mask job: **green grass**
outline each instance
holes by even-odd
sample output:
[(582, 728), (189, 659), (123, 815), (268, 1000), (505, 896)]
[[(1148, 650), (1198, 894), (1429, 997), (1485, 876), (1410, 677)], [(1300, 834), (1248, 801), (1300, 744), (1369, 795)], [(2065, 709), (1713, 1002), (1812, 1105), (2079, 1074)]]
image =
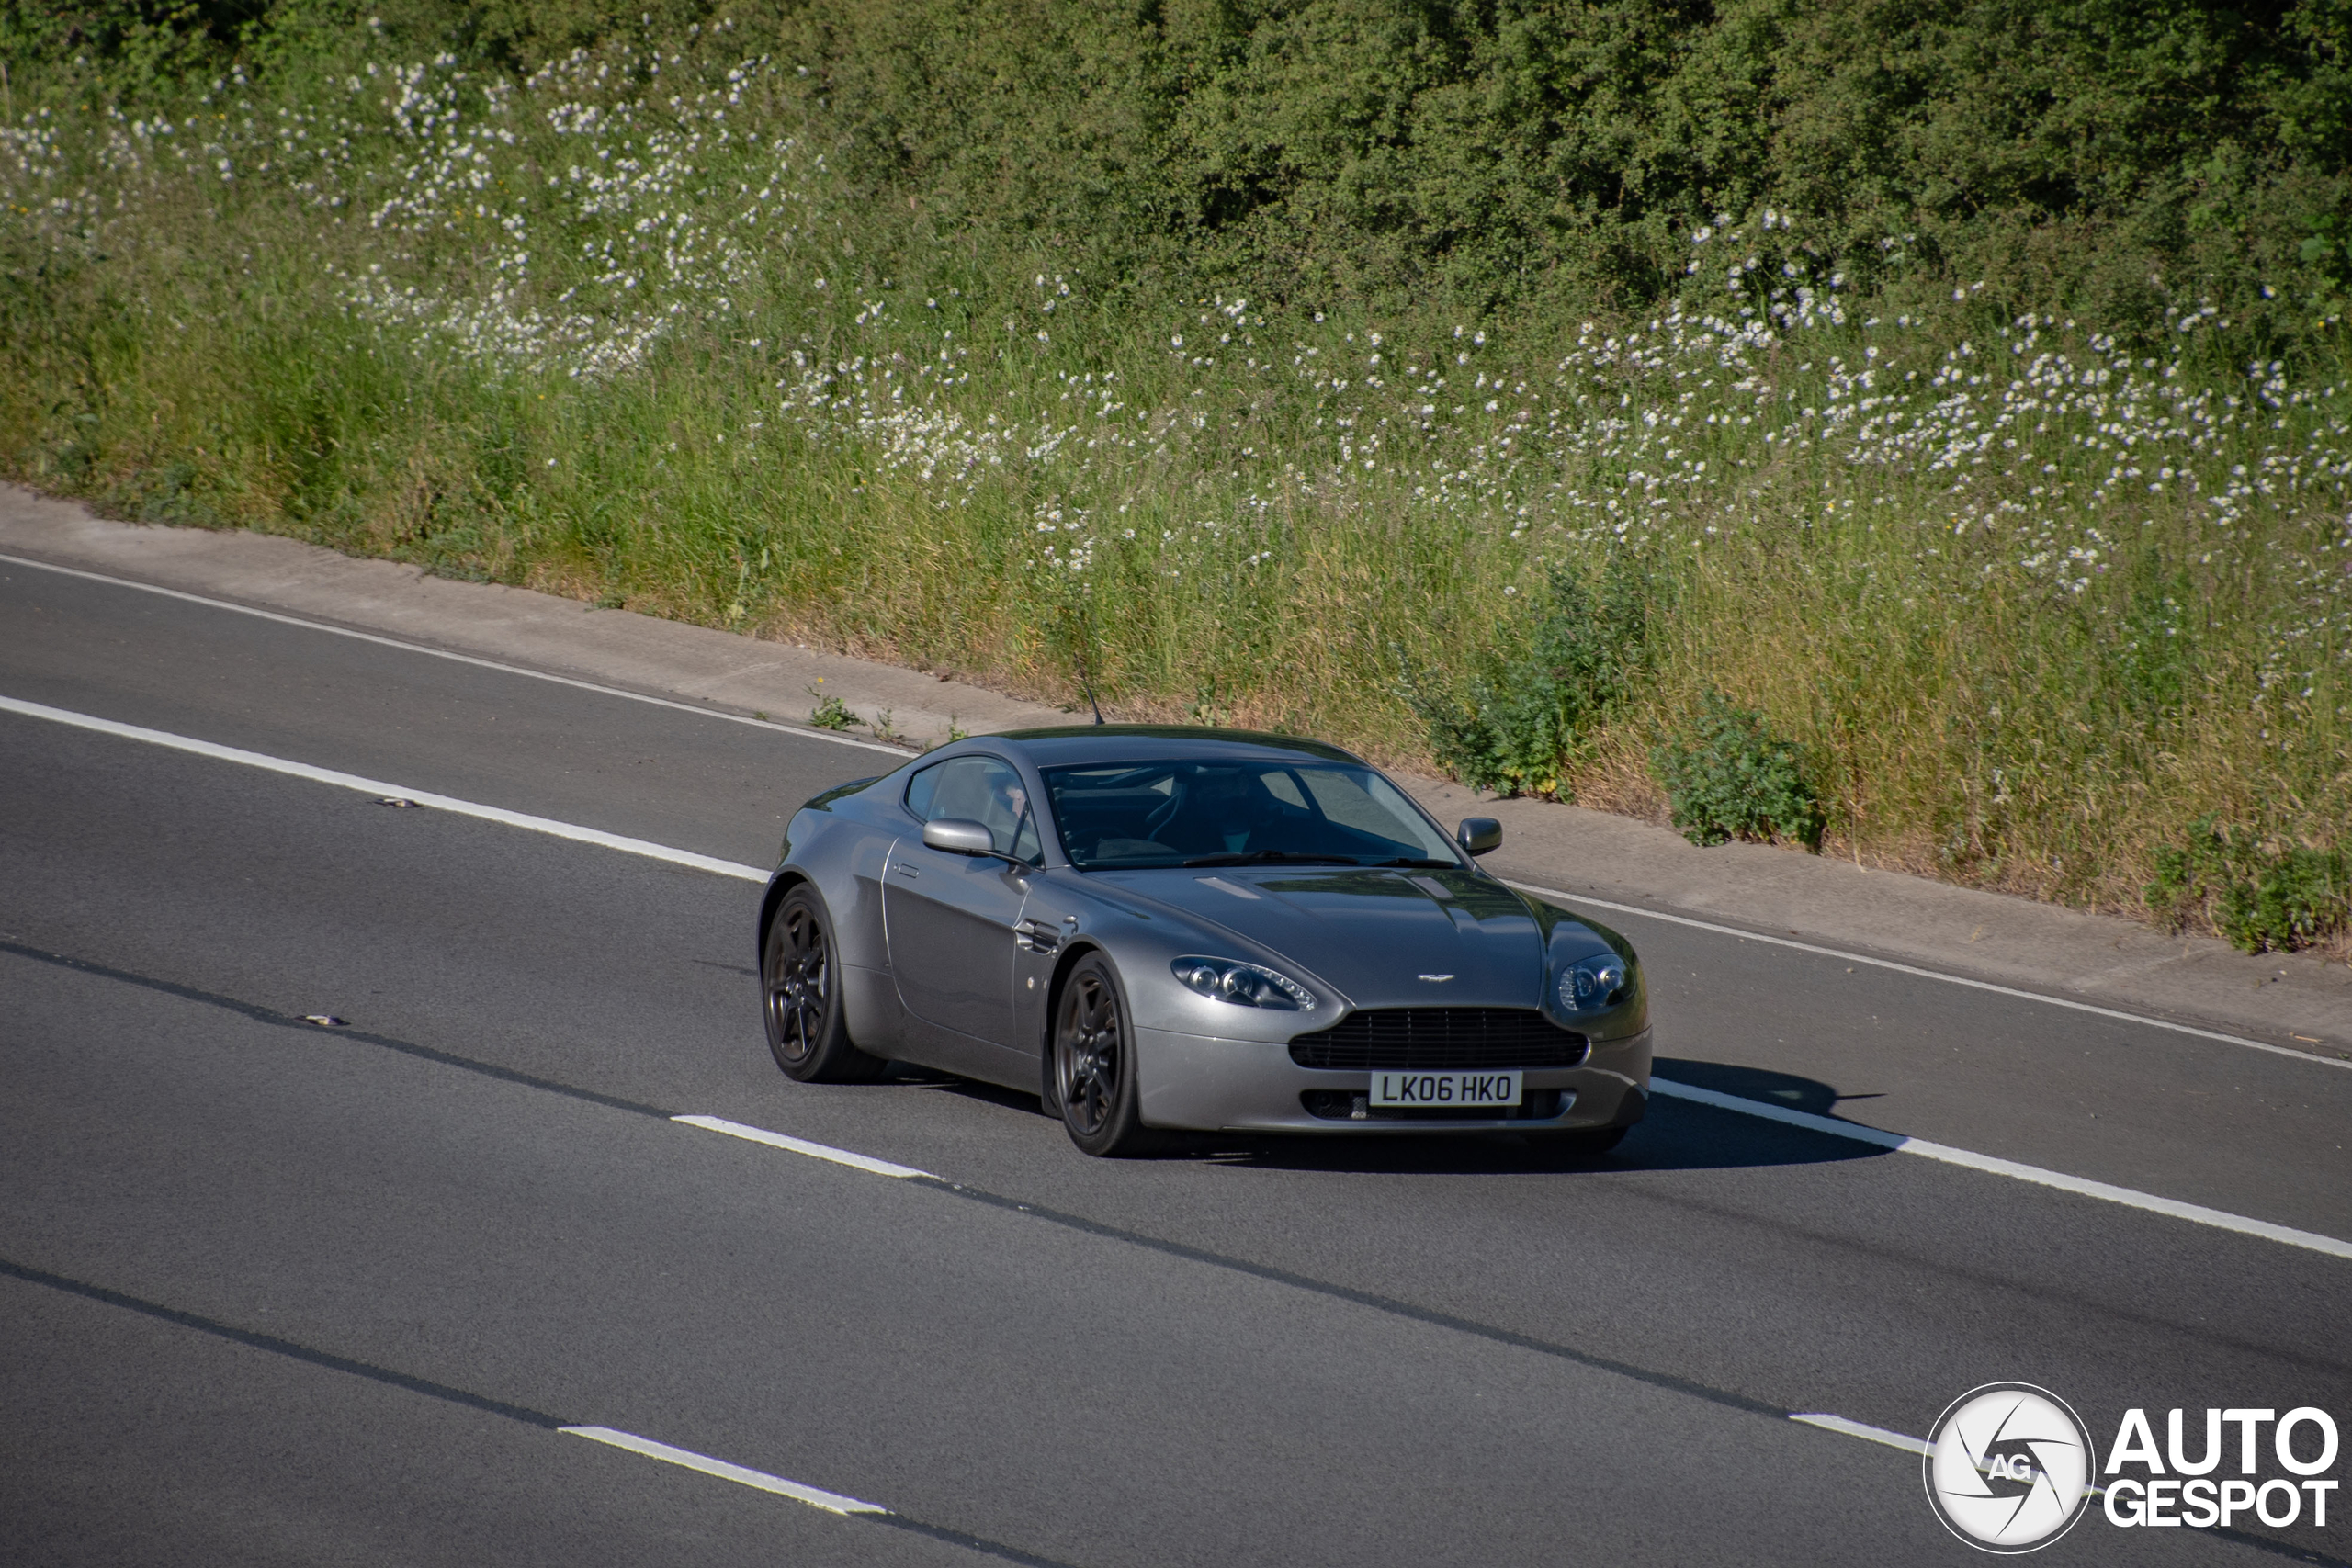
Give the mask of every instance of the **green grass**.
[(1418, 300), (1306, 278), (1265, 298), (1162, 267), (1091, 271), (1051, 234), (944, 217), (842, 169), (855, 139), (793, 64), (712, 28), (657, 57), (609, 41), (526, 79), (404, 49), (357, 28), (310, 33), (257, 80), (126, 88), (96, 70), (18, 64), (0, 181), (0, 466), (131, 518), (253, 528), (761, 635), (809, 640), (1077, 704), (1080, 662), (1115, 711), (1309, 731), (1426, 766), (1435, 715), (1501, 724), (1557, 637), (1561, 590), (1606, 600), (1611, 562), (1640, 562), (1642, 646), (1597, 700), (1548, 709), (1561, 734), (1510, 762), (1522, 786), (1662, 817), (1649, 759), (1721, 693), (1799, 749), (1836, 852), (2075, 903), (2138, 909), (2161, 852), (2211, 819), (2284, 843), (2340, 844), (2352, 804), (2352, 398), (2324, 327), (2288, 357), (2189, 291), (2135, 334), (2031, 308), (1883, 234), (1866, 273), (1769, 204), (1674, 237), (1692, 268), (1643, 309), (1539, 291), (1472, 308), (1442, 289)]

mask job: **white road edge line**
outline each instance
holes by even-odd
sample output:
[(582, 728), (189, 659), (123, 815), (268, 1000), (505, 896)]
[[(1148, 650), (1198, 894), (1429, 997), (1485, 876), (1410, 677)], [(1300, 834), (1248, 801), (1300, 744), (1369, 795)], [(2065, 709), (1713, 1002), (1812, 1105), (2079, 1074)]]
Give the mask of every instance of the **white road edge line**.
[(0, 695), (0, 710), (188, 752), (382, 797), (408, 799), (420, 806), (606, 848), (717, 874), (764, 884), (767, 871), (643, 840), (302, 763)]
[(131, 580), (0, 552), (0, 561), (139, 591), (279, 623), (473, 666), (808, 739), (884, 752), (902, 758), (917, 754), (909, 749), (857, 739), (817, 728), (752, 717), (446, 649)]
[(1924, 1456), (1930, 1451), (1929, 1445), (1921, 1439), (1883, 1428), (1871, 1426), (1831, 1414), (1823, 1413), (1790, 1414), (1789, 1420)]
[(782, 1495), (839, 1516), (888, 1515), (893, 1511), (883, 1506), (830, 1492), (612, 1428), (594, 1426), (571, 1426), (557, 1428), (561, 1433), (585, 1438), (763, 1491)]
[(1860, 964), (2010, 997), (2249, 1048), (2317, 1065), (2352, 1070), (2352, 1060), (2335, 1058), (2229, 1033), (1964, 976), (1860, 953), (1823, 946), (1740, 928), (1519, 882), (1507, 882), (1508, 886), (1563, 902), (1581, 904)]
[(2075, 1193), (2079, 1195), (2352, 1260), (2352, 1242), (2273, 1224), (1913, 1137), (1664, 1079), (1652, 1078), (1652, 1092), (1953, 1165)]
[[(210, 607), (511, 674), (807, 739), (878, 751), (901, 758), (917, 754), (910, 750), (853, 739), (820, 729), (760, 719), (375, 634), (123, 578), (0, 552), (0, 561), (153, 593)], [(1757, 941), (1925, 977), (2339, 1067), (2352, 1068), (2352, 1061), (2326, 1057), (2276, 1044), (1850, 952), (1815, 945), (1649, 908), (1515, 882), (1509, 885), (1548, 897)]]
[(927, 1178), (936, 1180), (933, 1173), (709, 1115), (689, 1114), (673, 1116), (672, 1121), (893, 1179)]
[[(2352, 1259), (2352, 1243), (2081, 1178), (1668, 1080), (1653, 1078), (1652, 1091), (1792, 1125), (2331, 1255)], [(407, 798), (424, 806), (763, 885), (765, 870), (543, 818), (524, 814), (0, 695), (0, 710), (150, 743), (384, 797)], [(925, 1176), (929, 1173), (706, 1117), (680, 1117), (692, 1124), (893, 1177)], [(1573, 897), (1534, 888), (1549, 897)], [(1933, 971), (1911, 971), (1939, 978)]]

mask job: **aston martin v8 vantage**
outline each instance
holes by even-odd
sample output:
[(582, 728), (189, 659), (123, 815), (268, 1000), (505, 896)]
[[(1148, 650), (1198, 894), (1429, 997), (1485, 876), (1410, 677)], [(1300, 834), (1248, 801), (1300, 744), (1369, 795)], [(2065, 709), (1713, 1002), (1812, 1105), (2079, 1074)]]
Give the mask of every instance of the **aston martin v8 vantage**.
[(1450, 835), (1387, 777), (1344, 750), (1307, 740), (1221, 729), (1094, 725), (970, 738), (814, 798), (795, 814), (759, 914), (766, 1036), (779, 1066), (802, 1082), (870, 1080), (896, 1059), (1036, 1094), (1090, 1155), (1129, 1154), (1172, 1130), (1333, 1134), (1510, 1132), (1546, 1134), (1595, 1152), (1610, 1147), (1644, 1114), (1652, 1057), (1644, 977), (1631, 944), (1605, 927), (1510, 887), (1475, 863), (1501, 840), (1498, 822), (1472, 817)]

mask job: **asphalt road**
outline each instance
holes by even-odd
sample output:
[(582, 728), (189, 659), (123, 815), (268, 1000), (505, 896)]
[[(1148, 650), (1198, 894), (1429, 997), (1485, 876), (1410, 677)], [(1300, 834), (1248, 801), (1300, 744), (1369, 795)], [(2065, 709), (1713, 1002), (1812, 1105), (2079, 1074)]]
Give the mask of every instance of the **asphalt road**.
[[(1928, 1514), (1914, 1456), (1787, 1419), (1812, 1411), (1917, 1435), (1962, 1390), (2011, 1378), (2059, 1391), (2107, 1442), (2126, 1406), (2352, 1406), (2346, 1259), (1670, 1100), (1611, 1158), (1582, 1168), (1516, 1144), (1217, 1142), (1162, 1161), (1090, 1162), (1020, 1097), (912, 1074), (863, 1089), (804, 1089), (774, 1071), (756, 1029), (750, 884), (12, 714), (0, 716), (0, 1556), (12, 1562), (1045, 1562), (1060, 1564), (1975, 1562)], [(1631, 918), (1654, 978), (1662, 1075), (2335, 1236), (2352, 1236), (2352, 1073)], [(0, 694), (759, 864), (798, 799), (888, 758), (21, 568), (0, 572)], [(2047, 1560), (2171, 1562), (2352, 1554), (2340, 1512), (2326, 1529), (2118, 1531), (2093, 1514)], [(556, 1430), (609, 1427), (896, 1511), (847, 1517)], [(938, 1174), (903, 1181), (676, 1123), (712, 1114)]]

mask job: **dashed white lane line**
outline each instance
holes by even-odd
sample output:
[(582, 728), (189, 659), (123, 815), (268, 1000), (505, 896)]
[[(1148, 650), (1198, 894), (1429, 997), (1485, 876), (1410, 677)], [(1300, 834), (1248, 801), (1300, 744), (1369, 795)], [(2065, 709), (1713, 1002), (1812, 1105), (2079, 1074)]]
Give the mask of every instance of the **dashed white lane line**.
[[(1892, 1448), (1924, 1458), (1932, 1452), (1931, 1446), (1923, 1439), (1826, 1413), (1792, 1413), (1788, 1418), (1792, 1421)], [(2086, 1489), (2087, 1497), (2100, 1497), (2106, 1494), (2103, 1486), (2093, 1484)]]
[[(2061, 1190), (2089, 1198), (2333, 1256), (2352, 1259), (2351, 1242), (2005, 1159), (1664, 1079), (1652, 1078), (1651, 1092), (1995, 1175)], [(673, 1121), (888, 1177), (945, 1179), (928, 1172), (715, 1117), (698, 1114), (673, 1116)]]
[(558, 1429), (564, 1434), (582, 1438), (765, 1492), (779, 1495), (839, 1516), (886, 1515), (892, 1511), (883, 1506), (817, 1488), (609, 1427), (592, 1426), (569, 1426)]
[(692, 1114), (673, 1116), (675, 1122), (893, 1179), (925, 1178), (938, 1179), (929, 1172), (713, 1116)]
[(2352, 1060), (2329, 1057), (2245, 1037), (1882, 958), (1718, 923), (1519, 882), (1508, 886), (1567, 904), (1579, 904), (1862, 964), (2051, 1006), (2281, 1055), (2299, 1061), (2352, 1070)]
[(580, 826), (181, 736), (0, 695), (0, 710), (172, 749), (382, 797), (405, 799), (420, 806), (661, 861), (724, 876), (765, 883), (769, 873), (762, 869)]
[(1833, 1432), (1893, 1448), (1917, 1455), (1927, 1455), (1930, 1446), (1921, 1439), (1827, 1413), (1792, 1414), (1788, 1419)]
[[(1662, 1079), (1652, 1079), (1654, 1092), (1962, 1167), (2074, 1192), (2080, 1195), (2350, 1259), (2350, 1242), (1919, 1139)], [(643, 840), (128, 724), (0, 695), (0, 710), (161, 746), (384, 797), (404, 798), (424, 806), (742, 880), (765, 883), (767, 871)], [(706, 1117), (681, 1117), (693, 1124), (894, 1177), (924, 1176), (926, 1172)], [(1883, 966), (1973, 986), (1983, 984), (1887, 963)], [(1726, 926), (1708, 928), (1768, 942)], [(2141, 1022), (2161, 1022), (2119, 1012), (2113, 1016)], [(1529, 889), (1575, 902), (1573, 895)]]
[(138, 591), (262, 619), (597, 694), (815, 740), (887, 753), (902, 759), (914, 753), (908, 749), (856, 739), (827, 731), (744, 716), (437, 648), (136, 581), (1, 553), (0, 561)]
[(2079, 1195), (2346, 1258), (2352, 1258), (2352, 1242), (2308, 1232), (1939, 1144), (1664, 1079), (1652, 1078), (1653, 1092), (1946, 1163), (2073, 1192)]

